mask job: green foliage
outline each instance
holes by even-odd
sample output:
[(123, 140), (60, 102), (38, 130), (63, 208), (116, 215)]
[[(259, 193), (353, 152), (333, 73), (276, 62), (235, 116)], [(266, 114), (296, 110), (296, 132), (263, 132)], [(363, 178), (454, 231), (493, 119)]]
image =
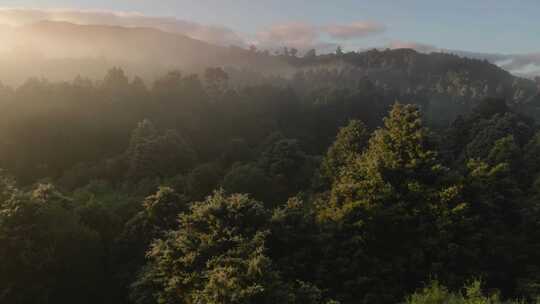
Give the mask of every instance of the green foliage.
[(65, 303), (76, 298), (79, 303), (94, 303), (101, 300), (101, 290), (105, 290), (102, 280), (104, 276), (101, 263), (101, 246), (97, 233), (86, 227), (70, 206), (71, 201), (61, 195), (51, 185), (40, 185), (31, 192), (25, 192), (18, 189), (9, 181), (3, 181), (0, 186), (3, 198), (0, 202), (0, 271), (0, 301), (7, 303)]
[(297, 140), (281, 138), (277, 137), (274, 142), (272, 138), (259, 159), (259, 166), (264, 170), (265, 174), (270, 180), (270, 186), (274, 195), (273, 199), (270, 203), (275, 203), (285, 200), (290, 196), (295, 194), (303, 188), (307, 187), (315, 169), (315, 163), (313, 159), (303, 151)]
[(488, 119), (492, 117), (497, 114), (503, 114), (509, 111), (508, 107), (504, 99), (496, 98), (489, 98), (482, 100), (475, 109), (472, 114), (480, 118)]
[[(221, 192), (217, 192), (204, 202), (194, 203), (189, 213), (179, 215), (179, 229), (170, 232), (166, 237), (153, 243), (149, 252), (150, 263), (133, 288), (154, 286), (157, 303), (322, 303), (319, 290), (304, 284), (294, 288), (283, 283), (271, 260), (266, 253), (266, 240), (269, 233), (267, 226), (270, 214), (261, 203), (254, 201), (243, 195), (226, 196)], [(298, 291), (289, 294), (289, 290)]]
[(234, 138), (229, 142), (221, 156), (221, 160), (225, 166), (229, 166), (234, 164), (238, 162), (246, 161), (251, 159), (253, 154), (248, 144), (244, 139), (238, 138)]
[(517, 115), (511, 113), (507, 113), (502, 116), (496, 115), (489, 120), (481, 121), (475, 126), (472, 129), (473, 134), (472, 138), (466, 147), (465, 154), (466, 158), (475, 158), (479, 157), (483, 158), (487, 157), (488, 153), (495, 142), (500, 139), (510, 135), (514, 136), (514, 140), (521, 146), (528, 142), (533, 134), (531, 123), (523, 120)]
[(503, 303), (512, 304), (525, 303), (520, 301), (502, 301), (498, 293), (493, 293), (489, 295), (485, 295), (481, 288), (481, 281), (475, 281), (464, 287), (464, 293), (458, 292), (450, 292), (446, 287), (442, 286), (436, 281), (434, 281), (428, 286), (408, 298), (406, 302), (408, 304), (499, 304)]
[(151, 265), (148, 272), (143, 275), (142, 280), (152, 280), (152, 285), (158, 286), (157, 296), (160, 303), (190, 303), (194, 302), (217, 303), (241, 303), (262, 297), (268, 284), (272, 284), (272, 274), (268, 268), (270, 264), (264, 254), (264, 240), (267, 233), (259, 226), (266, 221), (267, 213), (261, 205), (251, 201), (246, 197), (238, 196), (227, 199), (222, 193), (217, 193), (205, 202), (197, 203), (192, 207), (190, 214), (180, 215), (180, 228), (162, 240), (155, 242), (150, 251)]
[(117, 291), (121, 296), (126, 297), (130, 286), (137, 274), (145, 264), (145, 254), (151, 244), (155, 239), (164, 236), (168, 230), (175, 229), (178, 225), (178, 215), (189, 210), (189, 204), (186, 197), (175, 192), (172, 188), (166, 187), (162, 187), (155, 193), (145, 198), (142, 203), (140, 211), (132, 215), (125, 223), (122, 230), (116, 237), (114, 244), (113, 259), (112, 263), (114, 267), (115, 272), (112, 276), (115, 282)]
[(128, 177), (137, 180), (150, 177), (162, 177), (171, 176), (175, 174), (185, 172), (193, 166), (196, 160), (196, 154), (186, 141), (176, 132), (171, 130), (167, 131), (162, 135), (158, 134), (153, 124), (148, 120), (143, 120), (133, 132), (127, 153), (128, 165)]
[[(437, 161), (437, 153), (431, 148), (427, 130), (423, 127), (419, 110), (415, 106), (396, 104), (385, 121), (385, 127), (376, 131), (372, 137), (366, 151), (345, 168), (332, 188), (330, 202), (319, 206), (319, 217), (323, 220), (337, 223), (336, 233), (348, 238), (337, 244), (330, 244), (332, 255), (340, 256), (326, 267), (340, 269), (331, 280), (339, 282), (347, 289), (338, 298), (350, 303), (355, 297), (362, 297), (364, 302), (390, 302), (400, 296), (400, 291), (415, 286), (399, 282), (400, 278), (425, 278), (431, 274), (443, 274), (447, 253), (442, 249), (452, 245), (453, 232), (467, 206), (460, 197), (460, 186), (445, 180), (446, 169)], [(392, 288), (401, 285), (398, 289)]]
[(209, 195), (216, 189), (221, 178), (221, 169), (219, 165), (214, 163), (209, 163), (200, 165), (194, 169), (187, 175), (187, 179), (186, 184), (188, 196), (196, 200), (200, 200)]
[(540, 133), (537, 132), (530, 140), (523, 149), (523, 166), (525, 169), (528, 177), (530, 178), (540, 171), (540, 165), (537, 161), (540, 157)]
[(489, 153), (487, 158), (489, 162), (493, 164), (506, 163), (510, 165), (514, 169), (518, 169), (519, 161), (521, 156), (521, 150), (517, 143), (512, 135), (511, 135), (498, 140), (497, 140)]
[(292, 197), (284, 205), (277, 208), (273, 211), (272, 217), (270, 223), (270, 229), (271, 233), (268, 240), (269, 254), (281, 271), (285, 278), (292, 278), (306, 282), (316, 282), (320, 281), (317, 272), (324, 256), (323, 249), (328, 238), (324, 235), (316, 220), (316, 215), (307, 203), (297, 197)]
[[(141, 78), (130, 79), (121, 69), (114, 68), (98, 83), (79, 77), (71, 82), (57, 83), (34, 79), (15, 89), (0, 87), (0, 162), (14, 177), (0, 171), (0, 303), (39, 303), (335, 303), (396, 303), (404, 299), (410, 303), (499, 303), (508, 298), (535, 299), (540, 293), (540, 165), (540, 136), (535, 121), (519, 113), (539, 113), (529, 81), (517, 79), (493, 65), (446, 54), (420, 54), (410, 50), (394, 50), (299, 56), (290, 48), (277, 58), (299, 68), (290, 79), (258, 75), (247, 70), (212, 68), (201, 81), (198, 76), (172, 71), (147, 87)], [(463, 293), (454, 292), (472, 277), (481, 277), (487, 290), (500, 289), (500, 295), (482, 293), (477, 282)], [(242, 56), (272, 60), (273, 56), (253, 50)], [(406, 298), (432, 277), (441, 281)], [(396, 99), (416, 105), (393, 104)], [(462, 115), (447, 127), (445, 122)]]
[(174, 228), (176, 224), (176, 219), (177, 215), (187, 210), (187, 205), (186, 198), (179, 195), (172, 189), (167, 187), (161, 187), (155, 194), (148, 197), (144, 200), (143, 205), (144, 211), (149, 220), (162, 231)]
[(332, 197), (329, 208), (334, 212), (333, 216), (343, 217), (350, 213), (355, 214), (354, 208), (363, 208), (370, 209), (385, 205), (389, 206), (396, 200), (404, 200), (408, 196), (413, 200), (423, 197), (434, 196), (430, 200), (440, 196), (442, 189), (431, 191), (430, 187), (436, 184), (437, 179), (443, 176), (445, 169), (436, 159), (436, 152), (430, 148), (427, 130), (423, 127), (418, 109), (411, 105), (396, 104), (385, 121), (385, 128), (376, 131), (370, 140), (369, 145), (365, 153), (356, 157), (341, 173), (332, 190)]
[(250, 195), (253, 197), (262, 201), (272, 201), (272, 193), (268, 188), (270, 181), (266, 176), (264, 171), (254, 164), (240, 164), (233, 167), (225, 176), (222, 183), (223, 189), (230, 193), (245, 193)]
[(340, 130), (334, 142), (328, 151), (321, 165), (321, 174), (332, 183), (340, 176), (342, 170), (348, 166), (354, 159), (358, 158), (364, 148), (367, 144), (369, 138), (369, 134), (365, 126), (361, 121), (355, 120), (351, 120), (348, 125)]

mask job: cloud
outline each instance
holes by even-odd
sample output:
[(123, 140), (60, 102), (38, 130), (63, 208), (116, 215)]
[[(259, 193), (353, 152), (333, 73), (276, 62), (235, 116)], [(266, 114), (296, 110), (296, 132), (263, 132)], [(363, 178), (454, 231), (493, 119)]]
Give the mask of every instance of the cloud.
[(362, 38), (371, 35), (378, 34), (383, 32), (387, 29), (384, 25), (372, 22), (353, 22), (353, 23), (341, 25), (332, 25), (324, 27), (323, 30), (326, 33), (332, 38), (340, 40), (348, 40)]
[(320, 36), (320, 31), (316, 27), (306, 23), (295, 22), (293, 23), (288, 23), (275, 25), (266, 30), (257, 33), (255, 43), (261, 47), (271, 47), (269, 48), (284, 46), (302, 49), (311, 48), (318, 44)]
[(526, 77), (533, 77), (540, 76), (540, 53), (528, 53), (530, 54), (507, 55), (507, 59), (499, 64), (502, 68), (510, 71), (515, 74)]
[[(269, 48), (273, 49), (285, 46), (292, 47), (302, 50), (312, 49), (316, 49), (322, 52), (334, 51), (340, 42), (345, 42), (349, 40), (364, 38), (364, 37), (384, 32), (386, 28), (382, 25), (371, 22), (359, 22), (361, 21), (348, 24), (317, 26), (302, 22), (294, 22), (279, 24), (273, 26), (266, 30), (261, 31), (256, 34), (253, 44), (263, 48)], [(334, 41), (328, 41), (326, 35)]]
[(522, 70), (534, 68), (540, 69), (540, 53), (528, 53), (530, 54), (512, 55), (508, 56), (509, 61), (503, 65), (507, 67), (507, 68), (515, 70)]
[[(6, 8), (0, 8), (0, 25), (20, 26), (43, 21), (59, 21), (85, 25), (107, 25), (129, 27), (145, 27), (188, 36), (192, 38), (215, 44), (228, 46), (233, 45), (244, 47), (250, 44), (256, 44), (259, 48), (272, 49), (277, 49), (285, 46), (305, 50), (314, 48), (322, 52), (333, 51), (339, 43), (384, 32), (386, 28), (379, 23), (358, 21), (347, 24), (338, 24), (318, 26), (301, 22), (292, 22), (275, 25), (250, 36), (238, 33), (225, 26), (217, 25), (206, 25), (191, 21), (178, 19), (173, 17), (153, 17), (134, 12), (124, 12), (100, 10), (52, 9)], [(330, 38), (334, 41), (330, 41), (324, 38)]]
[(151, 17), (138, 13), (89, 10), (57, 9), (37, 9), (15, 8), (0, 8), (0, 24), (15, 26), (19, 26), (34, 23), (41, 21), (62, 21), (85, 25), (107, 25), (129, 27), (146, 27), (158, 29), (163, 31), (185, 35), (195, 39), (221, 45), (244, 45), (244, 39), (232, 30), (226, 27), (222, 26), (205, 25), (190, 21), (182, 20), (171, 17)]

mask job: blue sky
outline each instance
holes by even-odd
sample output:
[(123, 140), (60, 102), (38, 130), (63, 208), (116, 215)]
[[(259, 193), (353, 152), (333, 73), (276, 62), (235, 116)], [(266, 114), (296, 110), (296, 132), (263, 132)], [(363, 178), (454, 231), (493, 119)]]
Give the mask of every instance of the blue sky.
[[(387, 29), (383, 32), (350, 39), (342, 43), (355, 48), (364, 48), (387, 45), (395, 41), (423, 43), (445, 49), (457, 49), (478, 52), (501, 53), (511, 54), (540, 52), (540, 0), (454, 0), (450, 1), (406, 0), (381, 0), (377, 1), (357, 0), (337, 0), (333, 1), (307, 0), (123, 0), (42, 0), (38, 1), (20, 0), (15, 1), (1, 0), (0, 7), (59, 8), (106, 10), (136, 12), (152, 16), (169, 16), (205, 24), (225, 26), (240, 34), (250, 36), (274, 26), (293, 22), (309, 24), (315, 26), (325, 26), (331, 24), (348, 24), (354, 22), (373, 22), (383, 25)], [(331, 37), (329, 41), (335, 42)]]

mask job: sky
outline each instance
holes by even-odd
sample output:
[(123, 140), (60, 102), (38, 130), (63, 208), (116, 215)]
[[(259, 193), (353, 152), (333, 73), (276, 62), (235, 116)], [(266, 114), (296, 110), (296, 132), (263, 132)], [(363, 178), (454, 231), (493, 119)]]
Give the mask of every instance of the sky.
[(364, 48), (389, 44), (397, 41), (423, 43), (445, 49), (459, 49), (476, 52), (503, 53), (510, 54), (540, 52), (540, 0), (454, 0), (450, 1), (406, 0), (337, 0), (333, 1), (323, 0), (155, 0), (43, 0), (36, 1), (24, 0), (0, 0), (0, 7), (56, 9), (60, 8), (102, 10), (124, 12), (136, 12), (151, 16), (167, 16), (208, 25), (215, 25), (227, 27), (244, 36), (252, 37), (261, 32), (281, 24), (304, 23), (313, 26), (325, 26), (333, 24), (348, 24), (356, 22), (368, 22), (380, 24), (385, 27), (384, 32), (342, 41), (345, 46)]

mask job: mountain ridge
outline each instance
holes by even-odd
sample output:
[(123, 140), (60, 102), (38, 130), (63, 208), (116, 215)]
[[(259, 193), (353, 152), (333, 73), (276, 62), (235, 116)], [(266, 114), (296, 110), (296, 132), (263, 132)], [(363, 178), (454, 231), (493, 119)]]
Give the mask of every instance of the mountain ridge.
[[(215, 45), (180, 34), (147, 27), (129, 27), (113, 25), (83, 25), (69, 22), (42, 21), (19, 27), (0, 27), (0, 36), (3, 36), (5, 55), (0, 58), (0, 81), (10, 84), (19, 84), (34, 76), (47, 78), (53, 81), (65, 81), (81, 75), (100, 80), (112, 66), (121, 67), (131, 75), (139, 75), (150, 82), (170, 70), (180, 70), (186, 73), (202, 74), (207, 67), (228, 67), (232, 78), (245, 78), (244, 83), (253, 84), (254, 74), (269, 75), (293, 80), (299, 74), (308, 73), (322, 69), (336, 70), (336, 76), (327, 75), (323, 77), (324, 81), (313, 79), (313, 83), (321, 82), (321, 86), (344, 86), (348, 83), (355, 83), (361, 78), (366, 77), (384, 86), (388, 86), (402, 95), (427, 95), (429, 99), (451, 96), (454, 103), (466, 103), (488, 96), (499, 96), (514, 104), (528, 104), (538, 96), (538, 85), (533, 81), (519, 77), (486, 60), (465, 57), (461, 54), (441, 52), (422, 53), (409, 48), (380, 50), (374, 49), (358, 52), (338, 53), (317, 55), (308, 53), (301, 57), (289, 51), (274, 54), (254, 49), (247, 50), (239, 47), (226, 47)], [(11, 38), (14, 47), (11, 53), (5, 51)]]

